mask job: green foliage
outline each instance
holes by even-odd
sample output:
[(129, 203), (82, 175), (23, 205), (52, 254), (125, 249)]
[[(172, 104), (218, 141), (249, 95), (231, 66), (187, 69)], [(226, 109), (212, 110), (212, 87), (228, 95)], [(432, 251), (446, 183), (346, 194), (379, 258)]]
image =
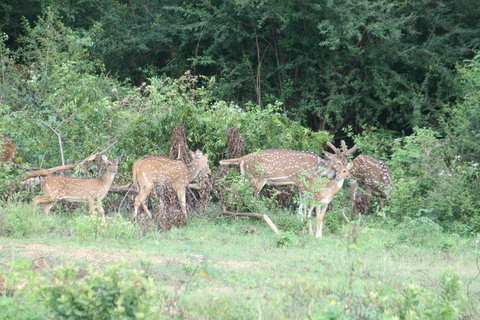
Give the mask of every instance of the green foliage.
[(476, 204), (480, 200), (478, 191), (480, 186), (478, 180), (480, 173), (478, 165), (474, 163), (464, 161), (460, 155), (450, 156), (447, 140), (437, 138), (438, 134), (430, 129), (415, 129), (415, 133), (402, 139), (397, 139), (392, 150), (392, 157), (388, 164), (394, 175), (396, 189), (393, 193), (390, 208), (392, 216), (401, 217), (407, 216), (412, 217), (425, 216), (441, 220), (447, 228), (461, 232), (478, 233), (478, 208)]
[(227, 210), (235, 212), (256, 212), (262, 214), (266, 214), (271, 208), (275, 207), (276, 203), (275, 199), (255, 195), (255, 193), (248, 176), (244, 177), (236, 170), (230, 170), (228, 174), (221, 179), (217, 180), (216, 183), (220, 191), (221, 200), (227, 206)]
[(24, 25), (26, 33), (22, 39), (23, 47), (11, 55), (9, 51), (4, 45), (0, 45), (0, 55), (10, 58), (1, 60), (9, 62), (2, 65), (5, 82), (1, 82), (3, 97), (0, 112), (0, 122), (3, 133), (13, 139), (24, 162), (36, 164), (44, 164), (52, 166), (60, 164), (60, 137), (66, 161), (70, 163), (78, 159), (82, 159), (107, 142), (119, 130), (115, 126), (116, 119), (110, 104), (112, 91), (118, 83), (106, 77), (95, 75), (102, 70), (97, 63), (88, 60), (88, 50), (93, 44), (90, 38), (81, 32), (75, 32), (60, 22), (54, 11), (47, 11), (32, 28), (26, 21)]
[(445, 119), (445, 130), (448, 134), (446, 138), (449, 144), (449, 148), (456, 155), (461, 156), (464, 161), (468, 161), (477, 162), (480, 157), (480, 148), (478, 142), (480, 138), (480, 110), (479, 106), (480, 102), (480, 54), (477, 54), (472, 60), (468, 60), (459, 70), (460, 77), (458, 83), (464, 94), (463, 99), (453, 106), (450, 112)]
[(322, 149), (322, 145), (332, 137), (326, 131), (314, 132), (289, 119), (279, 111), (279, 105), (268, 105), (263, 108), (251, 105), (244, 108), (221, 101), (213, 101), (211, 97), (211, 88), (196, 87), (198, 79), (187, 73), (178, 80), (167, 78), (151, 78), (151, 85), (145, 87), (143, 96), (133, 96), (117, 103), (117, 110), (121, 109), (125, 130), (120, 137), (120, 148), (124, 153), (124, 157), (133, 162), (132, 155), (142, 155), (156, 153), (168, 154), (170, 141), (169, 137), (175, 127), (182, 124), (186, 129), (186, 136), (190, 149), (199, 148), (210, 155), (209, 159), (214, 162), (220, 160), (226, 151), (225, 141), (228, 129), (233, 126), (237, 127), (246, 140), (245, 153), (274, 148), (281, 148), (299, 150), (309, 150), (317, 152)]
[(51, 285), (45, 287), (43, 294), (54, 318), (69, 319), (149, 319), (156, 316), (159, 310), (157, 293), (152, 279), (146, 279), (142, 274), (135, 270), (131, 270), (126, 264), (108, 266), (102, 273), (92, 269), (86, 270), (86, 274), (80, 274), (78, 268), (66, 266), (57, 269)]
[(134, 238), (138, 235), (138, 228), (131, 223), (128, 219), (126, 219), (121, 215), (117, 215), (112, 218), (107, 217), (107, 224), (105, 225), (101, 216), (99, 215), (85, 215), (82, 211), (74, 220), (74, 230), (76, 235), (83, 241), (91, 239), (105, 239), (126, 240), (130, 240)]
[(22, 259), (18, 259), (8, 262), (8, 269), (0, 269), (0, 309), (1, 311), (0, 318), (5, 320), (26, 319), (43, 319), (47, 318), (48, 311), (39, 293), (41, 287), (45, 282), (45, 278), (37, 274), (31, 261)]
[(39, 214), (31, 205), (13, 201), (0, 204), (0, 236), (14, 236), (29, 237), (35, 235), (41, 235), (49, 232), (50, 228), (55, 227), (56, 220), (52, 216), (43, 218), (39, 218)]
[(6, 18), (1, 23), (2, 30), (12, 36), (8, 47), (14, 50), (23, 45), (19, 40), (19, 34), (25, 34), (18, 16), (24, 16), (30, 23), (53, 7), (59, 11), (58, 15), (64, 26), (88, 35), (88, 59), (102, 62), (108, 72), (139, 85), (150, 77), (163, 73), (172, 78), (180, 77), (186, 70), (208, 76), (200, 82), (207, 83), (213, 77), (217, 80), (212, 88), (215, 98), (244, 105), (252, 102), (263, 107), (278, 100), (282, 102), (282, 112), (316, 129), (345, 127), (349, 123), (357, 131), (365, 124), (410, 132), (413, 127), (435, 124), (439, 116), (450, 110), (447, 103), (461, 96), (456, 83), (455, 65), (460, 61), (472, 58), (479, 45), (478, 8), (474, 2), (466, 0), (437, 3), (430, 0), (414, 1), (318, 1), (296, 2), (282, 0), (204, 1), (150, 0), (122, 2), (107, 0), (100, 5), (94, 0), (67, 2), (60, 0), (33, 1), (27, 0), (0, 5), (0, 15)]

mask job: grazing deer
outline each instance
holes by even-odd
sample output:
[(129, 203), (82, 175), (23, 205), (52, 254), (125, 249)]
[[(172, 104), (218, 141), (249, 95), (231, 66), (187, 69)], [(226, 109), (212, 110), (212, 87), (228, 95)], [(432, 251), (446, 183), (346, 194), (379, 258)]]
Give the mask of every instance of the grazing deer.
[[(334, 179), (325, 181), (318, 182), (318, 175), (309, 175), (305, 176), (305, 182), (302, 188), (305, 190), (313, 193), (313, 199), (316, 203), (316, 205), (312, 205), (306, 213), (306, 218), (309, 219), (313, 210), (315, 207), (317, 218), (317, 226), (315, 236), (317, 237), (322, 237), (323, 223), (324, 217), (329, 204), (332, 200), (335, 194), (338, 193), (343, 186), (344, 181), (348, 174), (348, 162), (339, 160), (342, 156), (337, 148), (330, 144), (329, 146), (335, 151), (335, 154), (325, 153), (328, 158), (332, 161), (335, 161), (336, 169), (336, 174)], [(348, 154), (352, 152), (356, 149), (356, 145), (349, 150), (344, 150), (344, 154)], [(312, 234), (311, 220), (309, 220), (309, 226), (310, 234)]]
[(136, 161), (133, 167), (133, 183), (136, 190), (139, 194), (135, 199), (133, 218), (134, 221), (138, 213), (138, 209), (141, 204), (146, 213), (152, 218), (151, 212), (149, 211), (145, 202), (156, 183), (170, 183), (177, 193), (178, 198), (181, 204), (182, 210), (186, 218), (186, 199), (185, 195), (187, 186), (197, 175), (201, 171), (211, 175), (211, 172), (208, 163), (208, 155), (198, 150), (195, 152), (190, 152), (192, 159), (192, 164), (186, 165), (182, 160), (175, 160), (162, 156), (146, 156)]
[[(385, 204), (384, 201), (387, 198), (389, 190), (394, 187), (392, 179), (391, 173), (385, 163), (367, 155), (358, 155), (353, 161), (348, 164), (349, 175), (348, 177), (351, 181), (352, 205), (355, 211), (355, 202), (356, 198), (360, 193), (359, 184), (362, 186), (366, 193), (380, 196), (380, 206), (383, 208)], [(344, 141), (342, 141), (342, 146), (346, 151), (346, 146)], [(385, 214), (382, 215), (385, 219)]]
[[(105, 174), (100, 178), (75, 178), (63, 176), (48, 176), (43, 178), (41, 184), (41, 188), (45, 195), (35, 197), (34, 202), (35, 206), (41, 203), (45, 203), (44, 210), (44, 214), (48, 215), (50, 208), (59, 200), (64, 200), (76, 202), (89, 202), (89, 211), (92, 212), (97, 201), (101, 201), (107, 194), (111, 186), (118, 169), (118, 158), (112, 161), (108, 160), (106, 156), (102, 156), (103, 162), (108, 166)], [(104, 210), (100, 202), (99, 209), (104, 221), (106, 222)]]
[(17, 151), (15, 145), (11, 139), (7, 137), (0, 137), (0, 163), (14, 162), (15, 157), (17, 153)]

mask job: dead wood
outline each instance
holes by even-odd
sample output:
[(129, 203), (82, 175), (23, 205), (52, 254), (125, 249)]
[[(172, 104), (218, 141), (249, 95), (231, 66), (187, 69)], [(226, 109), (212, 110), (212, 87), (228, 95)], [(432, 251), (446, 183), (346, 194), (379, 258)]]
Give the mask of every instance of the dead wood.
[(79, 163), (77, 164), (64, 165), (47, 169), (40, 169), (33, 171), (32, 171), (25, 173), (25, 180), (31, 178), (42, 176), (48, 176), (56, 172), (70, 170), (83, 165), (86, 161), (91, 161), (95, 159), (97, 155), (98, 154), (93, 154)]
[(221, 213), (221, 215), (225, 215), (233, 217), (238, 216), (244, 216), (260, 218), (267, 222), (267, 223), (272, 229), (275, 233), (276, 235), (280, 236), (280, 232), (279, 232), (277, 227), (276, 226), (267, 215), (263, 215), (258, 213), (254, 213), (246, 212), (241, 213), (235, 212), (231, 212), (226, 210), (224, 205), (222, 205), (223, 209)]

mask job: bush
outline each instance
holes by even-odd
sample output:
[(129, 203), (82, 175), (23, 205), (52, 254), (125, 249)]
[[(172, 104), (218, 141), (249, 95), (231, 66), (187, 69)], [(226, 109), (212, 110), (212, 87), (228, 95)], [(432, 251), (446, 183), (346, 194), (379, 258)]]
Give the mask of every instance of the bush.
[(56, 270), (52, 285), (44, 287), (43, 294), (54, 318), (67, 319), (149, 319), (158, 317), (159, 307), (159, 300), (152, 279), (147, 279), (139, 272), (131, 269), (125, 265), (114, 265), (106, 268), (103, 274), (92, 269), (87, 270), (83, 275), (77, 267), (61, 267)]
[[(480, 200), (478, 175), (480, 177), (480, 169), (477, 164), (464, 161), (461, 156), (450, 156), (445, 139), (438, 139), (438, 133), (432, 130), (416, 128), (412, 135), (395, 141), (392, 157), (388, 164), (393, 173), (396, 189), (392, 194), (390, 212), (396, 218), (409, 217), (413, 218), (426, 217), (438, 220), (446, 228), (474, 234), (479, 231), (478, 221), (472, 225), (472, 222), (479, 213), (478, 204)], [(470, 227), (459, 228), (457, 222), (462, 222)], [(453, 220), (457, 224), (452, 224)]]

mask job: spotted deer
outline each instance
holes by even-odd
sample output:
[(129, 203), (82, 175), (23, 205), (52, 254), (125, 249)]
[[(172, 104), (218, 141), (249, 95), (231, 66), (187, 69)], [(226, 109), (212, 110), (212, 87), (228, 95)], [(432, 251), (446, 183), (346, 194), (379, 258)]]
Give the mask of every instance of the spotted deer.
[(134, 207), (133, 220), (135, 220), (137, 216), (140, 204), (151, 219), (152, 215), (148, 209), (146, 203), (147, 198), (156, 184), (169, 183), (176, 191), (183, 212), (186, 217), (186, 187), (197, 175), (201, 170), (207, 174), (211, 174), (208, 162), (208, 155), (198, 150), (190, 153), (192, 160), (191, 164), (187, 165), (182, 160), (174, 160), (163, 156), (153, 155), (144, 157), (136, 161), (133, 167), (133, 183), (136, 190), (139, 194), (135, 199)]
[[(254, 190), (257, 195), (265, 185), (281, 186), (286, 185), (297, 185), (300, 198), (303, 190), (303, 184), (301, 178), (305, 173), (309, 175), (318, 175), (328, 178), (335, 176), (337, 163), (342, 163), (347, 166), (346, 158), (341, 155), (339, 150), (328, 141), (327, 144), (335, 153), (324, 152), (328, 160), (323, 159), (313, 152), (276, 149), (261, 151), (249, 154), (239, 158), (222, 160), (220, 165), (227, 165), (238, 164), (242, 174), (248, 176), (252, 183)], [(356, 149), (356, 145), (353, 148), (346, 151), (350, 153)], [(298, 211), (303, 214), (301, 205)]]
[(45, 215), (48, 215), (50, 209), (58, 200), (65, 200), (75, 202), (84, 202), (89, 204), (89, 211), (93, 212), (98, 201), (98, 208), (105, 223), (106, 221), (104, 210), (101, 202), (107, 194), (111, 186), (117, 172), (119, 159), (109, 160), (106, 156), (102, 156), (102, 160), (107, 166), (106, 173), (100, 178), (75, 178), (64, 176), (49, 176), (42, 178), (41, 184), (41, 188), (45, 195), (35, 197), (34, 204), (36, 206), (41, 203), (45, 204), (43, 209)]
[[(336, 171), (335, 178), (331, 180), (326, 180), (318, 181), (318, 175), (309, 175), (305, 176), (304, 184), (302, 187), (303, 190), (313, 193), (313, 199), (315, 204), (310, 206), (306, 213), (306, 217), (309, 221), (309, 230), (311, 235), (313, 233), (310, 219), (312, 211), (315, 207), (317, 222), (317, 226), (315, 235), (317, 238), (322, 237), (323, 223), (326, 211), (333, 198), (340, 190), (343, 186), (344, 181), (348, 174), (348, 165), (346, 162), (337, 160), (336, 165)], [(333, 157), (337, 158), (340, 153), (335, 147), (331, 146), (332, 149), (335, 148), (335, 155), (327, 154), (327, 157), (331, 158)], [(356, 146), (350, 150), (356, 148)]]
[(0, 137), (0, 163), (4, 163), (11, 162), (13, 163), (16, 156), (17, 152), (14, 142), (9, 138), (4, 136), (5, 137)]
[[(380, 206), (383, 208), (385, 204), (385, 200), (388, 196), (389, 191), (394, 188), (391, 173), (385, 163), (367, 155), (359, 155), (348, 164), (349, 175), (348, 177), (351, 182), (352, 204), (355, 211), (355, 201), (357, 196), (361, 194), (361, 190), (359, 188), (360, 185), (367, 194), (380, 196)], [(344, 141), (342, 141), (342, 146), (346, 151), (346, 146)], [(385, 218), (384, 213), (383, 216)]]
[(320, 175), (325, 177), (332, 178), (335, 174), (335, 166), (334, 162), (325, 160), (313, 152), (278, 149), (271, 149), (252, 153), (239, 158), (221, 160), (220, 165), (229, 165), (238, 164), (242, 174), (248, 176), (252, 183), (256, 195), (259, 193), (265, 185), (279, 186), (288, 185), (294, 185), (299, 186), (301, 181), (300, 178), (302, 171), (312, 174), (316, 174), (321, 171)]

